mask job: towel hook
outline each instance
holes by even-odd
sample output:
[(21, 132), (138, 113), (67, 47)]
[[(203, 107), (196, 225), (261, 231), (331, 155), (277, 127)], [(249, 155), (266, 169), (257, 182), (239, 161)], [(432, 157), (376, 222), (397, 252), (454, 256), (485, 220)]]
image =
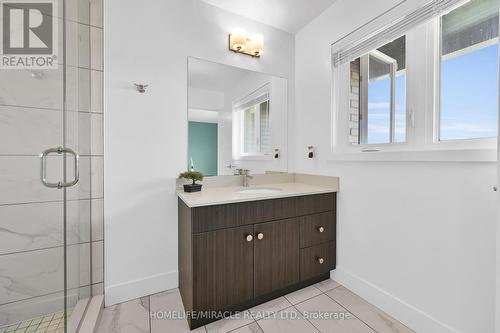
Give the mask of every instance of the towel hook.
[(136, 87), (138, 91), (138, 92), (143, 93), (147, 92), (146, 91), (146, 88), (150, 85), (146, 84), (134, 83), (134, 84)]

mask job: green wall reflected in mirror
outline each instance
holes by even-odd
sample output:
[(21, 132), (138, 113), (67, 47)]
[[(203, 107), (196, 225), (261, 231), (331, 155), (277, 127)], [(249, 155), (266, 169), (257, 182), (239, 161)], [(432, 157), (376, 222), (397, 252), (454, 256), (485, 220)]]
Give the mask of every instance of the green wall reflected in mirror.
[(188, 164), (189, 166), (194, 165), (194, 169), (206, 176), (216, 176), (218, 167), (217, 162), (218, 127), (216, 123), (209, 123), (189, 121), (189, 145)]

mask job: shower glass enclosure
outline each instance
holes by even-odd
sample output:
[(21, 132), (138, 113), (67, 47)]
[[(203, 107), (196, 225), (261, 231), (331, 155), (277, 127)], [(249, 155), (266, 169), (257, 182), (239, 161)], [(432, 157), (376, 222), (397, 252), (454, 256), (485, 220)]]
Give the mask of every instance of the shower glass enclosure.
[[(29, 22), (30, 28), (40, 23), (40, 18), (47, 19), (57, 31), (57, 57), (52, 58), (58, 63), (57, 68), (0, 68), (0, 332), (76, 332), (93, 291), (92, 252), (92, 151), (93, 147), (91, 98), (90, 1), (73, 0), (35, 1), (2, 1), (0, 3), (4, 12), (12, 7)], [(53, 3), (58, 10), (50, 11), (28, 12), (25, 3)], [(0, 17), (4, 39), (6, 29), (14, 29), (14, 11), (10, 18), (10, 24), (5, 24), (6, 14)], [(31, 30), (23, 30), (30, 34), (23, 41), (37, 42)], [(3, 56), (7, 44), (3, 41)]]

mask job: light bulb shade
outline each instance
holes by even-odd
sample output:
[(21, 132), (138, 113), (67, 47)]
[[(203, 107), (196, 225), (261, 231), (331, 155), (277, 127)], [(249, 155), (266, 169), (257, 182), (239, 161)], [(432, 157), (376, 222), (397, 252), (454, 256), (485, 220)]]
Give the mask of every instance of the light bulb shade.
[(263, 51), (264, 43), (264, 38), (262, 34), (254, 34), (250, 36), (250, 48), (251, 52), (255, 55), (261, 55)]
[(245, 50), (246, 43), (247, 41), (246, 32), (242, 29), (236, 29), (231, 33), (230, 38), (230, 48), (235, 51), (241, 51)]
[(254, 57), (260, 57), (263, 52), (264, 42), (264, 38), (262, 34), (253, 34), (249, 37), (243, 29), (238, 28), (232, 31), (229, 35), (229, 49), (234, 52), (239, 53), (245, 54)]

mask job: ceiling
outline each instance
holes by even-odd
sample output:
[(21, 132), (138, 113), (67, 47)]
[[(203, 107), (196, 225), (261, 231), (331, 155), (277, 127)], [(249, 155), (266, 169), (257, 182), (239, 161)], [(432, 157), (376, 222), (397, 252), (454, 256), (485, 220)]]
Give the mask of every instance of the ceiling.
[(310, 22), (337, 0), (202, 0), (202, 1), (234, 13), (274, 27), (291, 33), (295, 33)]

